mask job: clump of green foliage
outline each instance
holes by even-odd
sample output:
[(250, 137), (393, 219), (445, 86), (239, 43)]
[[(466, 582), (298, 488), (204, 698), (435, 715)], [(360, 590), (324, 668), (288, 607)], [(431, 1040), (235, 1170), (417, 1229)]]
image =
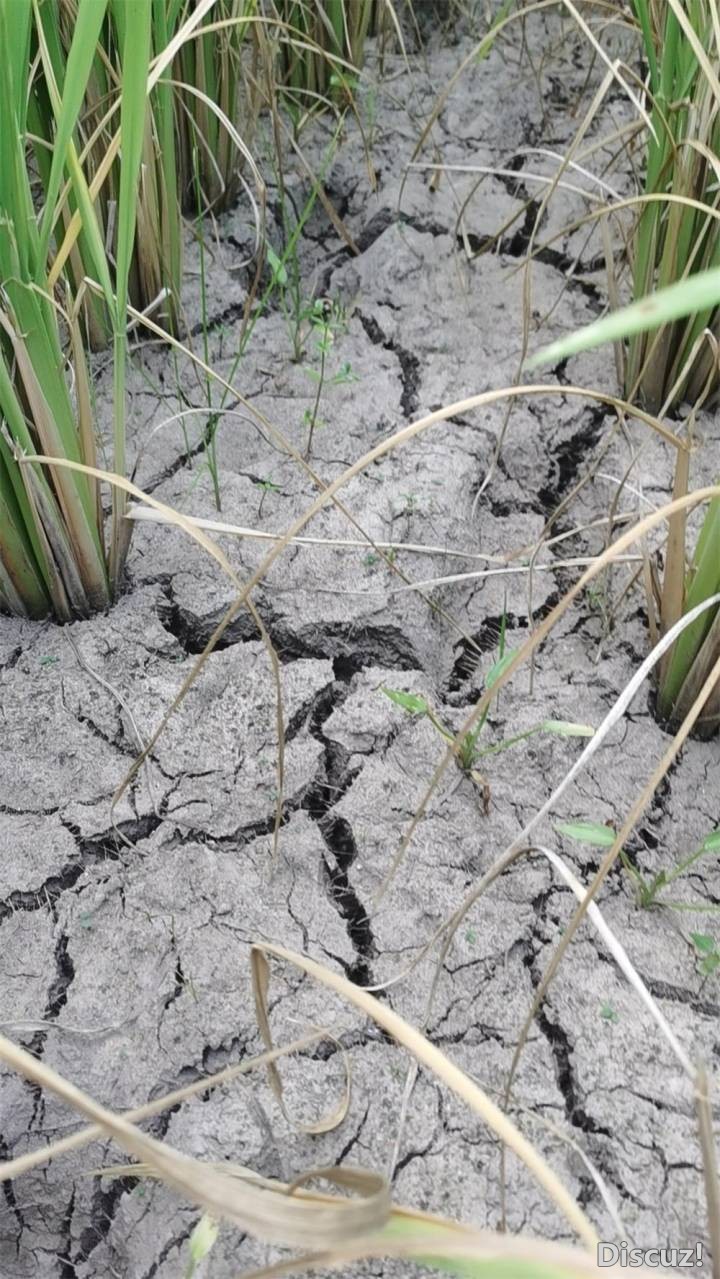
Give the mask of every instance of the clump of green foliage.
[[(692, 406), (687, 422), (688, 446), (692, 441), (696, 412), (720, 391), (720, 364), (717, 339), (720, 327), (720, 87), (718, 76), (720, 25), (716, 0), (633, 0), (648, 68), (647, 89), (651, 128), (648, 132), (645, 201), (631, 241), (634, 303), (551, 345), (536, 358), (557, 361), (605, 341), (629, 341), (625, 378), (626, 397), (658, 413), (687, 402)], [(655, 575), (647, 609), (652, 637), (665, 635), (683, 616), (720, 593), (720, 499), (710, 500), (694, 549), (689, 545), (686, 508), (670, 516), (662, 580)], [(658, 716), (673, 729), (680, 725), (708, 682), (720, 656), (720, 610), (712, 605), (684, 630), (659, 665), (657, 700)], [(696, 731), (708, 737), (720, 727), (720, 681), (704, 699)], [(689, 447), (678, 452), (672, 497), (683, 500), (689, 492)]]
[[(441, 719), (428, 700), (421, 695), (383, 687), (382, 692), (401, 709), (418, 718), (427, 718), (437, 732), (445, 741), (454, 745), (458, 767), (481, 788), (486, 812), (489, 804), (489, 788), (487, 780), (477, 769), (478, 763), (484, 758), (499, 754), (540, 733), (546, 733), (567, 737), (593, 737), (593, 727), (568, 721), (548, 719), (492, 744), (481, 744), (480, 737), (486, 727), (489, 711), (489, 706), (481, 715), (476, 726), (456, 742), (456, 735)], [(505, 649), (503, 632), (501, 636), (500, 656), (487, 673), (485, 680), (486, 690), (492, 688), (514, 657), (514, 651)]]
[[(114, 489), (111, 527), (107, 543), (98, 486), (89, 475), (60, 466), (50, 468), (23, 459), (37, 453), (91, 466), (97, 464), (88, 375), (79, 323), (80, 296), (74, 296), (66, 277), (57, 288), (51, 258), (62, 258), (70, 233), (61, 216), (63, 187), (69, 183), (76, 209), (80, 210), (93, 277), (98, 281), (115, 352), (113, 465), (120, 475), (125, 470), (125, 369), (127, 342), (127, 306), (146, 115), (146, 84), (151, 52), (149, 0), (125, 0), (118, 51), (121, 68), (120, 125), (122, 149), (113, 271), (76, 147), (75, 129), (94, 58), (106, 4), (80, 4), (61, 83), (55, 78), (53, 57), (42, 20), (44, 12), (13, 0), (0, 0), (0, 42), (6, 61), (0, 91), (0, 397), (0, 604), (13, 612), (39, 617), (52, 610), (61, 619), (88, 613), (107, 604), (119, 583), (127, 544), (123, 496)], [(28, 91), (33, 42), (37, 42), (54, 123), (54, 145), (43, 183), (43, 206), (38, 216), (26, 151), (32, 98)]]
[[(716, 0), (632, 0), (641, 29), (648, 72), (648, 103), (652, 128), (648, 131), (644, 205), (632, 241), (634, 298), (641, 299), (658, 289), (688, 278), (704, 269), (720, 264), (719, 178), (720, 126)], [(719, 387), (717, 354), (713, 338), (717, 336), (720, 317), (716, 304), (662, 326), (652, 334), (641, 332), (631, 337), (624, 389), (629, 400), (639, 398), (653, 411), (687, 400), (693, 404)]]
[[(256, 35), (257, 0), (217, 0), (197, 37), (182, 44), (172, 73), (177, 82), (174, 101), (178, 181), (181, 203), (196, 213), (221, 212), (237, 199), (247, 150), (252, 146), (262, 99), (259, 49)], [(169, 7), (168, 29), (177, 29), (193, 11), (189, 0), (175, 0)], [(246, 152), (240, 152), (227, 123), (238, 129)]]
[(382, 26), (388, 5), (386, 0), (274, 0), (273, 9), (282, 27), (278, 73), (278, 80), (287, 87), (291, 98), (307, 110), (331, 96), (348, 101), (363, 63), (366, 37)]
[[(621, 850), (620, 854), (623, 865), (633, 883), (637, 902), (640, 907), (663, 906), (681, 910), (715, 910), (700, 902), (696, 904), (669, 900), (663, 895), (668, 887), (687, 874), (702, 859), (720, 852), (720, 829), (710, 832), (693, 852), (668, 870), (662, 869), (647, 879), (633, 863), (625, 849)], [(558, 832), (577, 842), (597, 848), (611, 848), (615, 842), (616, 833), (613, 827), (594, 822), (571, 822), (557, 824), (556, 828)]]

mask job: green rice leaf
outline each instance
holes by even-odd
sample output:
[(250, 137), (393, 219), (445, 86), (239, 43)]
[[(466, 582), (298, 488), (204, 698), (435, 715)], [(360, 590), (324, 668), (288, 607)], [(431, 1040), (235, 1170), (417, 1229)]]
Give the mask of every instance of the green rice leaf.
[(594, 736), (594, 727), (573, 722), (554, 720), (545, 720), (542, 725), (543, 731), (567, 737), (580, 737), (589, 738)]
[[(114, 325), (114, 400), (113, 469), (119, 474), (125, 474), (125, 405), (128, 290), (135, 236), (137, 203), (147, 110), (147, 84), (151, 42), (152, 0), (113, 0), (112, 9), (121, 42), (122, 91), (120, 115), (121, 149), (120, 184), (117, 217), (116, 289)], [(113, 592), (118, 587), (129, 540), (129, 530), (124, 518), (126, 495), (113, 487), (110, 547), (110, 575)]]
[(45, 196), (45, 206), (40, 230), (41, 256), (45, 262), (51, 234), (56, 203), (62, 181), (67, 152), (81, 109), (96, 51), (101, 28), (104, 20), (107, 0), (82, 0), (78, 7), (72, 42), (68, 55), (65, 72), (61, 107), (57, 116), (51, 169)]
[(709, 834), (704, 840), (702, 846), (702, 850), (707, 852), (714, 851), (720, 851), (720, 828), (719, 828)]
[(405, 710), (415, 714), (423, 715), (427, 714), (429, 709), (426, 701), (422, 696), (391, 689), (387, 688), (383, 686), (381, 690), (390, 700)]
[(568, 1273), (566, 1269), (560, 1269), (548, 1264), (511, 1258), (465, 1258), (439, 1255), (419, 1257), (418, 1261), (425, 1265), (449, 1274), (460, 1276), (466, 1279), (567, 1279)]
[(287, 271), (282, 261), (268, 242), (266, 245), (266, 253), (271, 269), (273, 282), (282, 286), (287, 285), (288, 276)]
[(146, 90), (151, 46), (151, 0), (114, 0), (113, 10), (122, 39), (122, 93), (120, 119), (122, 157), (117, 218), (116, 300), (118, 324), (125, 330), (129, 279), (135, 234), (137, 197), (146, 120), (147, 102)]
[(30, 534), (32, 527), (32, 517), (23, 491), (18, 492), (17, 469), (4, 439), (0, 435), (0, 527), (2, 531), (0, 546), (0, 590), (14, 612), (26, 613), (34, 617), (42, 617), (47, 613), (49, 604), (41, 567), (36, 556)]
[[(720, 499), (714, 499), (709, 505), (698, 540), (692, 574), (685, 596), (685, 611), (689, 611), (718, 592), (720, 585)], [(670, 662), (661, 690), (660, 701), (663, 714), (670, 716), (677, 697), (712, 623), (716, 610), (709, 609), (685, 629), (673, 645)]]
[(639, 333), (654, 330), (661, 326), (699, 311), (720, 304), (720, 268), (716, 267), (671, 285), (599, 320), (547, 346), (530, 359), (529, 367), (533, 368), (542, 363), (553, 363), (583, 351)]
[(193, 1279), (197, 1266), (211, 1251), (217, 1239), (219, 1230), (218, 1224), (207, 1214), (203, 1214), (190, 1236), (189, 1245), (189, 1263), (185, 1273), (185, 1279)]
[(497, 681), (507, 668), (515, 656), (515, 650), (507, 650), (489, 669), (485, 678), (485, 688), (490, 689)]
[[(400, 1214), (393, 1214), (380, 1235), (390, 1241), (406, 1238), (412, 1239), (415, 1245), (411, 1254), (418, 1264), (468, 1279), (572, 1279), (574, 1268), (571, 1263), (554, 1264), (552, 1260), (543, 1260), (481, 1254), (474, 1256), (472, 1246), (464, 1254), (448, 1249), (444, 1254), (443, 1245), (458, 1243), (458, 1228), (441, 1220), (405, 1218)], [(424, 1238), (427, 1238), (427, 1252), (424, 1249)], [(418, 1243), (423, 1247), (421, 1252)]]
[(576, 823), (557, 823), (555, 829), (560, 833), (580, 843), (589, 845), (593, 847), (610, 847), (614, 844), (616, 837), (616, 832), (611, 828), (600, 823), (584, 822)]

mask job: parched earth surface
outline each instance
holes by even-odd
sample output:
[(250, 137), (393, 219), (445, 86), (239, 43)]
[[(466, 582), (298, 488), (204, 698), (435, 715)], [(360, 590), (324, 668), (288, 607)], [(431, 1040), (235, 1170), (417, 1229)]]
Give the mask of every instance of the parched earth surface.
[[(272, 835), (278, 798), (276, 688), (267, 647), (247, 609), (236, 615), (113, 813), (112, 796), (189, 673), (237, 589), (205, 551), (177, 529), (144, 523), (135, 527), (126, 592), (108, 614), (66, 628), (1, 619), (0, 1016), (2, 1031), (109, 1108), (126, 1110), (262, 1050), (250, 991), (249, 944), (263, 938), (303, 951), (364, 986), (398, 976), (571, 768), (583, 741), (540, 734), (483, 761), (490, 799), (453, 764), (427, 809), (381, 905), (373, 903), (444, 748), (432, 724), (391, 704), (382, 687), (425, 695), (445, 725), (459, 727), (497, 656), (503, 615), (509, 647), (522, 643), (580, 571), (564, 563), (602, 550), (608, 511), (634, 516), (661, 502), (671, 487), (673, 450), (648, 430), (567, 386), (617, 387), (611, 352), (574, 359), (544, 375), (557, 392), (515, 401), (497, 466), (492, 463), (507, 404), (460, 410), (359, 472), (303, 531), (320, 542), (285, 549), (251, 596), (278, 657), (286, 747), (278, 853)], [(521, 56), (517, 37), (467, 65), (417, 161), (503, 169), (507, 176), (406, 168), (438, 92), (473, 46), (469, 35), (370, 67), (359, 98), (375, 191), (358, 125), (349, 119), (331, 157), (331, 121), (301, 139), (350, 238), (345, 241), (317, 203), (299, 245), (302, 296), (328, 296), (344, 314), (330, 349), (309, 473), (274, 433), (304, 451), (320, 356), (305, 324), (303, 359), (292, 362), (292, 289), (260, 315), (236, 369), (253, 229), (246, 206), (221, 217), (207, 238), (209, 364), (233, 383), (215, 438), (223, 512), (218, 516), (204, 450), (209, 387), (190, 360), (149, 343), (134, 351), (130, 409), (138, 485), (180, 511), (280, 533), (357, 458), (424, 413), (515, 381), (522, 352), (523, 260), (541, 212), (528, 305), (531, 345), (592, 319), (604, 306), (604, 257), (597, 233), (561, 230), (590, 209), (598, 188), (580, 172), (540, 210), (549, 153), (566, 149), (603, 74), (568, 21), (535, 19)], [(534, 1024), (517, 1073), (514, 1115), (606, 1239), (689, 1247), (706, 1236), (699, 1147), (690, 1081), (592, 927), (583, 925)], [(342, 1057), (332, 1039), (285, 1064), (288, 1116), (258, 1074), (152, 1119), (147, 1129), (184, 1152), (290, 1180), (307, 1168), (346, 1162), (392, 1173), (395, 1199), (495, 1227), (501, 1215), (499, 1143), (434, 1077), (421, 1071), (400, 1124), (408, 1061), (377, 1029), (292, 970), (276, 968), (272, 989), (272, 1026), (278, 1042), (327, 1025), (351, 1053), (353, 1088), (348, 1116), (336, 1130), (310, 1137), (292, 1122), (332, 1110), (343, 1087)], [(428, 1008), (438, 951), (380, 996), (428, 1036), (495, 1097), (501, 1092), (525, 1016), (575, 902), (546, 857), (527, 853), (474, 906), (456, 934)], [(8, 1279), (169, 1279), (181, 1273), (197, 1211), (149, 1180), (91, 1175), (126, 1158), (108, 1143), (98, 1143), (6, 1185), (0, 1205), (0, 1273)], [(648, 650), (643, 599), (625, 563), (574, 602), (528, 669), (518, 673), (492, 710), (483, 739), (491, 746), (550, 717), (598, 725)], [(691, 932), (715, 933), (712, 917), (691, 911), (639, 910), (626, 872), (616, 870), (604, 886), (599, 904), (688, 1054), (713, 1069), (720, 1047), (718, 978), (701, 975)], [(602, 854), (560, 838), (556, 821), (620, 823), (670, 740), (655, 721), (647, 685), (537, 835), (588, 882)], [(688, 854), (718, 822), (718, 742), (691, 741), (647, 808), (627, 852), (646, 876)], [(0, 1077), (0, 1157), (12, 1158), (73, 1131), (78, 1119), (52, 1095), (6, 1070)], [(507, 1165), (507, 1227), (567, 1239), (570, 1228), (514, 1158)], [(270, 1250), (225, 1227), (207, 1272), (222, 1279), (269, 1260)], [(199, 247), (188, 242), (186, 303), (195, 351), (203, 354)], [(221, 535), (217, 539), (242, 582), (260, 565), (270, 543)], [(633, 117), (622, 91), (613, 85), (583, 144), (589, 147)], [(719, 903), (720, 877), (708, 858), (676, 890), (685, 902)], [(720, 465), (720, 429), (705, 416), (692, 480), (711, 480)], [(289, 159), (286, 200), (301, 214), (309, 193), (307, 173)], [(278, 185), (268, 180), (268, 234), (280, 252), (282, 215)], [(111, 374), (98, 356), (98, 408), (109, 426)], [(374, 541), (436, 548), (380, 556), (346, 514)], [(535, 544), (563, 532), (571, 536), (539, 551), (530, 592), (526, 564)], [(609, 180), (619, 195), (630, 189), (630, 168), (616, 165)], [(601, 173), (611, 154), (597, 149), (585, 167)], [(474, 573), (419, 591), (410, 584)], [(501, 558), (527, 547), (511, 574)]]

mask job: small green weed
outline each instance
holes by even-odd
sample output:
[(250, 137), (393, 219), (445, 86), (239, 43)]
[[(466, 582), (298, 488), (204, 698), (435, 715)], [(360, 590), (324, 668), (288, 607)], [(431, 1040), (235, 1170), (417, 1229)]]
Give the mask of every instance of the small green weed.
[(304, 371), (317, 383), (317, 388), (313, 408), (304, 410), (303, 421), (308, 431), (305, 456), (309, 457), (311, 453), (314, 433), (317, 428), (323, 425), (318, 415), (324, 387), (328, 384), (337, 385), (344, 381), (358, 380), (348, 363), (344, 364), (339, 373), (328, 379), (327, 374), (327, 360), (337, 336), (344, 330), (346, 322), (344, 310), (337, 302), (329, 299), (315, 299), (305, 311), (305, 315), (315, 336), (315, 349), (319, 359), (319, 368), (306, 367)]
[(710, 976), (720, 965), (720, 956), (715, 939), (710, 935), (692, 932), (691, 937), (698, 955), (698, 970), (704, 976)]
[(266, 241), (265, 250), (270, 273), (270, 281), (260, 299), (245, 333), (242, 350), (244, 350), (257, 318), (265, 311), (272, 295), (276, 294), (291, 339), (293, 363), (301, 363), (312, 305), (308, 308), (304, 300), (305, 290), (303, 285), (300, 258), (300, 237), (320, 198), (321, 184), (325, 182), (333, 163), (342, 131), (344, 117), (342, 112), (324, 153), (317, 172), (312, 177), (310, 189), (299, 212), (286, 181), (280, 156), (279, 137), (275, 135), (269, 158), (275, 169), (278, 191), (282, 229), (282, 249), (278, 252)]
[(268, 493), (277, 493), (281, 492), (280, 486), (267, 478), (260, 478), (253, 481), (254, 485), (261, 490), (261, 495), (258, 510), (258, 518), (260, 518), (265, 498)]
[[(542, 732), (564, 736), (576, 736), (591, 737), (594, 731), (591, 727), (566, 721), (546, 720), (492, 745), (480, 746), (479, 739), (487, 722), (488, 712), (487, 708), (475, 728), (466, 734), (455, 747), (457, 764), (480, 788), (483, 794), (485, 811), (487, 812), (489, 800), (489, 789), (487, 781), (474, 767), (483, 758), (501, 753), (522, 741)], [(426, 698), (420, 695), (383, 687), (382, 692), (397, 705), (410, 714), (427, 718), (442, 738), (449, 743), (455, 743), (456, 734), (441, 721)], [(504, 650), (504, 627), (501, 635), (500, 656), (488, 672), (485, 682), (486, 689), (491, 689), (515, 655), (512, 650)]]
[[(715, 907), (659, 899), (660, 895), (669, 885), (686, 874), (695, 863), (709, 854), (720, 852), (720, 827), (707, 835), (698, 848), (668, 871), (662, 869), (650, 878), (645, 878), (632, 863), (624, 849), (619, 852), (623, 865), (633, 882), (638, 905), (643, 908), (662, 906), (679, 910), (698, 910), (715, 911)], [(599, 848), (610, 848), (615, 841), (616, 833), (610, 826), (592, 822), (557, 823), (556, 830), (576, 842)]]
[(189, 1242), (189, 1258), (185, 1272), (184, 1279), (193, 1279), (198, 1265), (209, 1253), (214, 1246), (218, 1236), (219, 1226), (207, 1213), (200, 1218), (192, 1233)]

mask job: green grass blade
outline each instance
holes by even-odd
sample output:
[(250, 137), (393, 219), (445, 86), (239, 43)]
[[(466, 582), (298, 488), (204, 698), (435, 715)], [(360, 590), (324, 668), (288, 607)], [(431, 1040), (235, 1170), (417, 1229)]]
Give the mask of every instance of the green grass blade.
[(29, 535), (32, 524), (29, 507), (17, 487), (17, 466), (4, 439), (0, 434), (0, 527), (2, 534), (0, 541), (0, 590), (14, 612), (24, 612), (34, 617), (41, 617), (48, 613), (49, 597), (45, 588), (42, 571)]
[(658, 68), (650, 15), (648, 8), (648, 0), (633, 0), (633, 6), (641, 27), (645, 52), (647, 58), (650, 75), (650, 85), (653, 95), (657, 94), (659, 85)]
[(51, 169), (45, 196), (45, 205), (40, 231), (40, 249), (42, 260), (46, 258), (51, 235), (56, 202), (60, 190), (66, 158), (66, 153), (79, 117), (89, 77), (96, 54), (97, 44), (105, 14), (107, 0), (82, 0), (78, 8), (74, 32), (66, 64), (61, 107), (56, 120), (56, 128)]
[[(407, 1252), (418, 1264), (468, 1279), (571, 1279), (582, 1272), (582, 1266), (575, 1267), (568, 1257), (557, 1263), (549, 1257), (545, 1259), (507, 1256), (488, 1254), (487, 1241), (481, 1253), (477, 1244), (470, 1239), (461, 1252), (456, 1245), (463, 1242), (464, 1228), (453, 1223), (395, 1213), (377, 1237), (388, 1240), (390, 1256), (393, 1243), (405, 1240), (412, 1241), (412, 1252)], [(423, 1246), (427, 1238), (427, 1251)], [(479, 1255), (473, 1256), (476, 1247)], [(448, 1249), (443, 1253), (443, 1244)]]
[[(179, 204), (179, 184), (175, 139), (175, 107), (173, 89), (170, 83), (170, 72), (166, 69), (152, 92), (152, 107), (160, 154), (158, 169), (161, 180), (161, 206), (162, 269), (163, 285), (168, 289), (171, 300), (170, 313), (173, 323), (181, 300), (176, 295), (182, 278), (182, 235)], [(153, 45), (156, 50), (162, 50), (168, 45), (170, 34), (166, 16), (166, 0), (153, 0)]]
[(583, 351), (636, 334), (654, 330), (665, 324), (720, 304), (720, 267), (716, 267), (680, 281), (608, 315), (544, 348), (530, 359), (528, 367), (533, 368), (542, 363), (553, 363)]
[[(49, 242), (58, 212), (56, 202), (64, 170), (68, 171), (82, 221), (82, 240), (85, 253), (103, 290), (108, 307), (112, 310), (113, 290), (103, 240), (95, 209), (72, 139), (72, 132), (77, 122), (79, 111), (76, 101), (78, 86), (73, 80), (76, 70), (64, 65), (64, 57), (51, 11), (46, 5), (41, 12), (51, 19), (44, 25), (38, 22), (37, 31), (45, 77), (57, 131), (69, 132), (68, 137), (55, 142), (49, 182), (57, 183), (57, 190), (47, 192), (39, 245), (39, 267), (44, 277)], [(93, 9), (94, 0), (83, 0), (71, 49), (75, 49), (79, 26), (81, 46), (77, 57), (87, 61), (89, 42), (92, 31), (85, 22), (80, 23), (81, 15)], [(81, 85), (81, 101), (85, 94), (90, 71), (88, 67)], [(104, 9), (107, 0), (98, 0), (97, 8)], [(90, 47), (95, 54), (96, 42)]]
[[(709, 506), (697, 545), (692, 574), (686, 593), (685, 608), (686, 613), (720, 590), (720, 499), (715, 499)], [(712, 623), (715, 614), (713, 610), (709, 610), (684, 630), (673, 647), (671, 659), (661, 691), (661, 709), (664, 715), (670, 716), (677, 697)]]
[(121, 36), (122, 60), (122, 94), (120, 116), (122, 158), (117, 216), (116, 305), (120, 324), (125, 328), (128, 288), (135, 234), (137, 198), (146, 119), (146, 92), (151, 44), (151, 0), (114, 0), (113, 10)]
[[(152, 0), (113, 0), (112, 9), (121, 42), (122, 90), (120, 114), (121, 146), (120, 186), (117, 215), (116, 288), (114, 324), (114, 425), (113, 470), (120, 475), (125, 474), (125, 393), (127, 346), (127, 309), (129, 282), (135, 236), (138, 189), (146, 123), (147, 99), (146, 93), (151, 43)], [(114, 486), (112, 497), (112, 525), (110, 547), (110, 574), (113, 591), (117, 590), (129, 539), (129, 531), (124, 522), (126, 494)]]

